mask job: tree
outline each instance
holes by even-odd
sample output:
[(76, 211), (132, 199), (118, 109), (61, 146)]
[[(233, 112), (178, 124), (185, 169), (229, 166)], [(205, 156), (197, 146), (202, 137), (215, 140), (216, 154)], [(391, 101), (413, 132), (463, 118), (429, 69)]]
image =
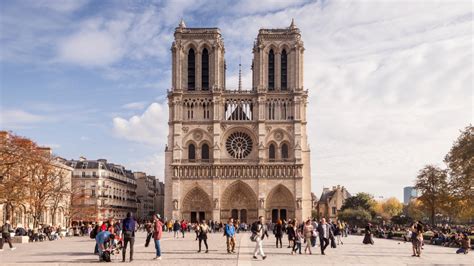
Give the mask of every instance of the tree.
[(443, 209), (443, 207), (446, 203), (448, 191), (447, 176), (446, 170), (443, 170), (440, 168), (432, 165), (428, 165), (421, 169), (417, 177), (416, 181), (415, 186), (421, 193), (419, 199), (427, 209), (430, 217), (430, 222), (434, 225), (435, 221), (435, 217), (436, 213)]
[(387, 214), (390, 218), (397, 215), (401, 214), (403, 210), (403, 205), (397, 198), (393, 197), (391, 197), (382, 203), (382, 206), (383, 212)]
[(12, 215), (16, 206), (25, 203), (28, 195), (27, 187), (32, 168), (31, 163), (34, 159), (34, 152), (37, 148), (36, 143), (26, 138), (9, 133), (0, 137), (0, 203), (5, 204), (7, 209), (6, 214), (6, 219), (12, 219)]
[(425, 215), (425, 210), (426, 208), (424, 207), (422, 202), (418, 199), (412, 199), (405, 208), (404, 210), (404, 214), (414, 220), (422, 220)]
[(374, 215), (375, 213), (374, 209), (376, 205), (376, 201), (374, 200), (372, 195), (371, 195), (367, 193), (361, 192), (356, 195), (350, 197), (345, 200), (343, 206), (342, 204), (341, 211), (342, 211), (346, 209), (360, 209), (368, 211), (371, 215)]
[(354, 225), (361, 227), (365, 226), (367, 223), (371, 221), (372, 217), (372, 216), (369, 211), (360, 208), (358, 209), (353, 209), (347, 208), (344, 210), (339, 212), (338, 215), (338, 219), (342, 221), (348, 222), (349, 224)]
[(474, 126), (468, 125), (455, 142), (443, 161), (448, 165), (449, 181), (449, 190), (452, 198), (450, 201), (449, 209), (454, 211), (459, 218), (468, 220), (474, 218)]
[(51, 172), (52, 177), (54, 180), (52, 192), (50, 197), (51, 207), (51, 220), (54, 222), (56, 219), (57, 211), (64, 201), (66, 203), (66, 207), (71, 204), (70, 198), (71, 196), (71, 184), (67, 181), (68, 174), (67, 170), (60, 164), (53, 161), (53, 168)]

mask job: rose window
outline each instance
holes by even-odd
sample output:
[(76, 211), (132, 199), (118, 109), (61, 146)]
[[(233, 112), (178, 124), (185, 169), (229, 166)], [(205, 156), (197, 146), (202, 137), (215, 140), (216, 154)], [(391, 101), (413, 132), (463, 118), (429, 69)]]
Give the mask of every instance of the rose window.
[(252, 147), (253, 143), (251, 137), (245, 133), (241, 132), (235, 132), (230, 135), (227, 139), (226, 144), (226, 148), (229, 154), (234, 158), (235, 158), (239, 159), (244, 158), (250, 154), (252, 150)]

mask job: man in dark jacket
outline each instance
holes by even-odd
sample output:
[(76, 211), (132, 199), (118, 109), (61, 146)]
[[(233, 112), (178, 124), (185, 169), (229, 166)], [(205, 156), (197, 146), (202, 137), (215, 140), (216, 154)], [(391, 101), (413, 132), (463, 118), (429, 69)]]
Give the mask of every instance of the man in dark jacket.
[(122, 256), (123, 260), (121, 261), (125, 262), (126, 252), (128, 244), (129, 242), (130, 244), (130, 262), (134, 261), (133, 260), (133, 254), (134, 240), (136, 228), (136, 221), (133, 219), (131, 211), (127, 214), (127, 218), (124, 219), (122, 223), (123, 237), (123, 239), (124, 243)]
[(10, 234), (12, 232), (14, 232), (13, 228), (8, 220), (7, 220), (1, 229), (2, 238), (0, 240), (0, 251), (3, 251), (3, 248), (4, 242), (8, 242), (9, 246), (11, 250), (15, 250), (16, 248), (12, 246)]
[(324, 251), (329, 244), (329, 239), (332, 237), (334, 237), (333, 233), (332, 226), (326, 222), (325, 218), (322, 218), (320, 224), (319, 222), (318, 231), (320, 239), (321, 253), (323, 255), (325, 255)]

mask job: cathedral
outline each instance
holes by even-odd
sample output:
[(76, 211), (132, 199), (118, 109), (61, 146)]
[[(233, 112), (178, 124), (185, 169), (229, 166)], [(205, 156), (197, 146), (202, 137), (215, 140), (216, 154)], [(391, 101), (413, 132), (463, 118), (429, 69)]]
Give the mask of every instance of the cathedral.
[(254, 43), (252, 64), (253, 78), (251, 88), (241, 88), (240, 78), (238, 89), (231, 90), (226, 87), (226, 75), (225, 48), (219, 28), (188, 28), (183, 20), (175, 30), (172, 46), (172, 86), (168, 94), (169, 116), (169, 132), (165, 154), (165, 218), (170, 219), (185, 219), (189, 221), (207, 220), (224, 221), (231, 217), (247, 223), (254, 222), (260, 215), (273, 222), (279, 219), (305, 219), (311, 216), (311, 194), (310, 151), (307, 141), (307, 123), (306, 112), (308, 93), (303, 86), (303, 61), (304, 47), (300, 31), (292, 21), (290, 27), (274, 29), (260, 29)]

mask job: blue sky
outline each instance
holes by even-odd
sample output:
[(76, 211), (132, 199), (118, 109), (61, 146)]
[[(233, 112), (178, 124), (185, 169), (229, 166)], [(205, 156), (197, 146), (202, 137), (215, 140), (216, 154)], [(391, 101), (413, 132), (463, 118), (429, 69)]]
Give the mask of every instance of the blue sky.
[(395, 196), (402, 199), (402, 187), (412, 184), (418, 170), (426, 164), (433, 163), (443, 166), (442, 160), (461, 129), (473, 121), (472, 75), (473, 71), (472, 36), (473, 17), (472, 1), (197, 1), (91, 1), (30, 0), (26, 1), (1, 1), (0, 6), (0, 111), (0, 128), (34, 139), (40, 144), (51, 146), (58, 155), (70, 159), (84, 156), (91, 159), (106, 158), (134, 170), (145, 171), (163, 179), (163, 152), (167, 131), (167, 107), (165, 95), (170, 85), (170, 49), (174, 29), (183, 17), (188, 27), (220, 27), (224, 38), (227, 66), (227, 86), (236, 88), (239, 56), (242, 60), (244, 88), (251, 85), (251, 49), (259, 28), (288, 27), (292, 17), (300, 29), (305, 46), (305, 86), (310, 92), (308, 116), (312, 162), (313, 190), (319, 196), (323, 186), (344, 185), (352, 192), (366, 191), (378, 196)]

